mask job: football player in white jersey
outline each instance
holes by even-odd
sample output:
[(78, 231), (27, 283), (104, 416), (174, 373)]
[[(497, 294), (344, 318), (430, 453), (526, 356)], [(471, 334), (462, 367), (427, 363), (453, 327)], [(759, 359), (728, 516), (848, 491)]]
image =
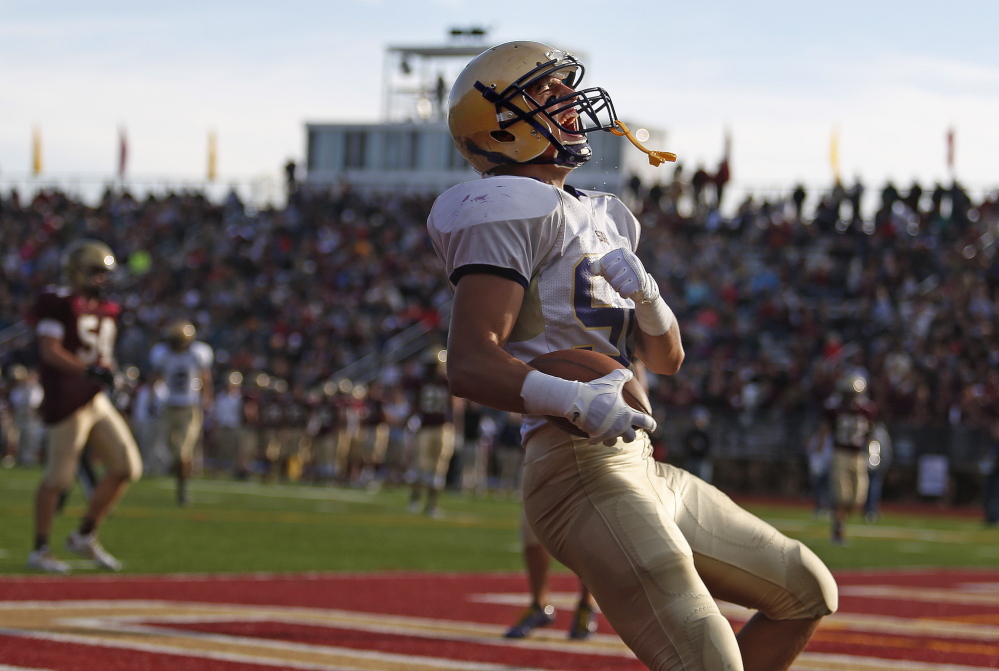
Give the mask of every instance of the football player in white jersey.
[[(737, 506), (717, 489), (682, 470), (653, 460), (649, 435), (655, 420), (625, 404), (620, 389), (633, 374), (626, 368), (585, 384), (543, 374), (526, 363), (543, 353), (580, 346), (608, 354), (629, 367), (635, 356), (654, 374), (673, 375), (685, 357), (675, 317), (636, 254), (640, 225), (622, 202), (611, 194), (577, 190), (566, 184), (568, 175), (591, 156), (587, 132), (626, 132), (603, 88), (578, 89), (584, 67), (569, 53), (535, 42), (512, 42), (489, 49), (471, 61), (455, 81), (449, 96), (449, 127), (458, 149), (485, 179), (457, 185), (438, 197), (428, 221), (430, 235), (455, 291), (449, 336), (448, 378), (454, 394), (491, 407), (524, 415), (524, 506), (530, 526), (547, 550), (582, 579), (617, 633), (649, 669), (739, 669), (772, 671), (787, 668), (807, 643), (821, 618), (837, 609), (837, 586), (827, 567), (807, 548)], [(713, 598), (737, 603), (758, 611), (736, 636)], [(566, 417), (591, 438), (577, 438), (543, 419), (545, 415)]]
[(200, 438), (206, 412), (211, 410), (214, 397), (211, 367), (215, 356), (211, 346), (195, 339), (197, 330), (190, 322), (182, 320), (169, 324), (163, 342), (155, 344), (150, 353), (151, 384), (162, 378), (166, 385), (167, 392), (160, 415), (161, 426), (174, 459), (174, 472), (177, 479), (177, 498), (179, 506), (189, 505), (187, 481), (191, 474), (194, 452)]

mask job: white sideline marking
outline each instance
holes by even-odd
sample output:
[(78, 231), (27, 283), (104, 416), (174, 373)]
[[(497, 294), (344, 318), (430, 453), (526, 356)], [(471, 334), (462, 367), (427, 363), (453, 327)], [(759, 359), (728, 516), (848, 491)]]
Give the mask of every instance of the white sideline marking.
[(844, 586), (840, 588), (840, 593), (852, 596), (884, 598), (911, 601), (939, 602), (969, 605), (981, 605), (994, 606), (999, 610), (999, 583), (988, 590), (983, 589), (981, 585), (975, 591), (946, 588), (929, 588), (913, 586), (889, 585), (860, 585)]
[(824, 653), (813, 653), (803, 652), (792, 666), (790, 671), (989, 671), (995, 667), (985, 667), (921, 662)]
[[(542, 630), (530, 639), (512, 641), (502, 638), (503, 626), (470, 622), (315, 608), (196, 603), (155, 600), (69, 600), (60, 602), (42, 601), (0, 601), (0, 635), (254, 664), (264, 667), (327, 671), (543, 671), (539, 669), (481, 662), (454, 661), (440, 658), (175, 629), (170, 624), (209, 622), (280, 622), (502, 647), (511, 647), (613, 657), (634, 657), (616, 635), (600, 634), (586, 642), (569, 642), (562, 630)], [(822, 626), (829, 631), (883, 633), (921, 637), (942, 637), (992, 642), (999, 641), (999, 626), (917, 618), (902, 618), (842, 613), (827, 617)], [(803, 652), (791, 671), (986, 671), (986, 667), (906, 661), (849, 655)], [(994, 601), (999, 597), (999, 583), (968, 583), (961, 586), (964, 591), (946, 590), (947, 594)], [(486, 603), (524, 603), (524, 594), (477, 594), (471, 600)], [(752, 611), (720, 602), (722, 613), (735, 620), (746, 620)], [(553, 593), (561, 607), (571, 609), (577, 596), (572, 592)], [(37, 618), (40, 613), (52, 613), (43, 626), (33, 621), (24, 629), (18, 627), (21, 617)], [(928, 598), (935, 590), (898, 589), (898, 597), (910, 599), (920, 590)], [(855, 586), (846, 589), (889, 590), (891, 586)], [(18, 667), (0, 666), (0, 671), (30, 671)]]

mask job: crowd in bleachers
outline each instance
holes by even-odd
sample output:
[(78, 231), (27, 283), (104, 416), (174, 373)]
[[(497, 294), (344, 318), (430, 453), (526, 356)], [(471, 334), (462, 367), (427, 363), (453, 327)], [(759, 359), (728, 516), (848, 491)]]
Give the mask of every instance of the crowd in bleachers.
[(666, 294), (683, 327), (687, 358), (682, 374), (659, 382), (659, 392), (668, 405), (702, 404), (750, 414), (816, 409), (831, 391), (837, 375), (849, 367), (863, 369), (870, 378), (872, 393), (886, 421), (925, 425), (962, 423), (986, 430), (999, 414), (999, 265), (996, 242), (999, 231), (999, 205), (994, 192), (975, 202), (957, 182), (925, 191), (916, 183), (902, 193), (890, 183), (882, 189), (873, 212), (864, 217), (860, 207), (863, 185), (837, 186), (811, 196), (812, 208), (805, 207), (809, 196), (801, 185), (770, 201), (747, 197), (731, 218), (720, 217), (710, 183), (696, 195), (686, 194), (685, 212), (675, 197), (683, 188), (634, 189), (639, 216), (645, 227), (641, 253), (652, 273), (669, 284)]
[[(775, 415), (817, 408), (845, 366), (865, 368), (887, 420), (921, 424), (965, 423), (983, 429), (999, 412), (999, 260), (995, 254), (999, 211), (995, 194), (973, 200), (958, 184), (922, 191), (917, 184), (902, 192), (885, 185), (876, 211), (866, 216), (860, 211), (860, 184), (808, 194), (800, 186), (770, 199), (747, 198), (732, 216), (722, 216), (715, 184), (709, 180), (694, 190), (680, 168), (669, 183), (644, 185), (634, 179), (625, 196), (644, 226), (640, 256), (659, 281), (682, 326), (688, 360), (675, 378), (652, 380), (653, 399), (670, 408), (710, 407), (742, 413)], [(254, 210), (233, 194), (216, 203), (195, 192), (135, 198), (126, 191), (109, 191), (95, 207), (57, 191), (0, 194), (0, 329), (24, 320), (39, 289), (59, 279), (60, 255), (67, 242), (86, 235), (109, 242), (127, 272), (116, 295), (124, 306), (118, 343), (119, 363), (142, 370), (163, 326), (176, 317), (191, 319), (216, 353), (215, 378), (221, 388), (234, 370), (249, 384), (263, 375), (305, 395), (361, 356), (379, 351), (389, 337), (422, 322), (444, 342), (447, 323), (438, 313), (451, 294), (426, 234), (425, 221), (433, 198), (384, 194), (365, 198), (347, 189), (324, 191), (294, 188), (285, 206)]]
[(107, 193), (97, 207), (89, 207), (59, 192), (42, 192), (23, 204), (16, 196), (1, 201), (0, 222), (3, 280), (0, 284), (0, 314), (5, 326), (25, 317), (39, 288), (59, 280), (60, 254), (67, 242), (85, 235), (108, 241), (129, 273), (117, 294), (124, 307), (119, 339), (119, 362), (144, 367), (148, 350), (168, 321), (182, 317), (194, 320), (200, 336), (215, 348), (219, 367), (244, 371), (265, 371), (293, 384), (313, 385), (360, 356), (376, 349), (384, 339), (417, 321), (436, 318), (435, 306), (445, 288), (424, 231), (430, 199), (386, 197), (371, 202), (345, 193), (339, 196), (294, 197), (285, 208), (250, 211), (234, 195), (216, 204), (197, 194), (179, 194), (135, 200), (131, 195)]

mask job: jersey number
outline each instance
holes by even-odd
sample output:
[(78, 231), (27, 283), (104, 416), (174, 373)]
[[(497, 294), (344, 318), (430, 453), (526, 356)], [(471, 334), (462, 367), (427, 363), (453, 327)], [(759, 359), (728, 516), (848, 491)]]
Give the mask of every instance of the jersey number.
[(192, 381), (189, 371), (181, 369), (170, 372), (167, 378), (167, 386), (170, 392), (176, 394), (187, 394), (192, 388)]
[(90, 365), (102, 361), (106, 363), (112, 359), (116, 330), (115, 322), (111, 318), (88, 314), (79, 316), (77, 321), (79, 338), (81, 346), (77, 353), (83, 364)]
[(607, 330), (607, 341), (619, 352), (611, 357), (627, 368), (630, 364), (632, 353), (629, 346), (629, 336), (633, 327), (633, 309), (597, 303), (593, 291), (593, 274), (591, 268), (592, 263), (590, 258), (584, 257), (575, 269), (573, 292), (573, 305), (576, 318), (587, 330)]
[(450, 402), (450, 393), (445, 387), (434, 384), (429, 384), (422, 387), (419, 392), (419, 408), (422, 413), (427, 414), (446, 414), (448, 410)]
[(869, 433), (871, 428), (870, 423), (867, 417), (859, 414), (845, 413), (837, 415), (835, 426), (837, 443), (841, 445), (845, 445), (862, 448), (864, 447), (864, 442)]

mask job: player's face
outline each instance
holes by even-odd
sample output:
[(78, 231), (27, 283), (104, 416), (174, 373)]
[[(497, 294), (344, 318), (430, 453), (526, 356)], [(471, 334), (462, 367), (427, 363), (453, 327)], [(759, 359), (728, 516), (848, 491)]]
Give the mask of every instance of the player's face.
[(105, 268), (92, 268), (88, 273), (89, 278), (88, 285), (85, 289), (85, 293), (93, 297), (100, 297), (106, 294), (111, 287), (112, 283), (112, 273)]
[[(541, 105), (546, 104), (574, 93), (574, 89), (567, 85), (560, 79), (554, 76), (549, 76), (538, 81), (526, 90), (532, 99)], [(579, 120), (577, 112), (573, 107), (562, 111), (555, 115), (555, 119), (560, 126), (572, 130), (579, 128)], [(586, 141), (584, 134), (568, 132), (557, 126), (553, 128), (554, 136), (563, 144), (580, 144)], [(554, 152), (554, 146), (544, 153)]]

